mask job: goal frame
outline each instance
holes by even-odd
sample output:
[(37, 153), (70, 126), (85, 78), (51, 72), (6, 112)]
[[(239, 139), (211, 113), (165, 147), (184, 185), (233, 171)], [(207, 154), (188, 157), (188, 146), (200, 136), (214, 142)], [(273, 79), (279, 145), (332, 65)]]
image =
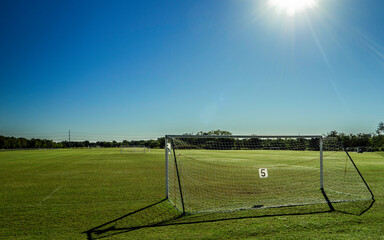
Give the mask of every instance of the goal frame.
[[(323, 153), (324, 135), (165, 135), (165, 177), (165, 185), (166, 199), (169, 199), (169, 156), (172, 150), (174, 158), (174, 162), (176, 170), (178, 183), (180, 187), (179, 188), (182, 206), (181, 212), (184, 214), (186, 213), (184, 205), (183, 193), (182, 191), (179, 173), (173, 140), (173, 138), (234, 138), (259, 138), (282, 139), (291, 138), (295, 139), (304, 138), (319, 139), (319, 173), (320, 171), (319, 180), (319, 188), (328, 206), (331, 211), (335, 211), (335, 210), (324, 189), (324, 174)], [(344, 151), (359, 175), (367, 189), (371, 195), (372, 202), (370, 207), (367, 210), (372, 206), (375, 201), (373, 193), (359, 170), (345, 147), (341, 145), (343, 151)], [(171, 149), (168, 147), (171, 146)]]
[(121, 145), (120, 147), (120, 151), (121, 155), (126, 149), (131, 149), (133, 153), (134, 152), (143, 153), (150, 152), (150, 148), (143, 145)]

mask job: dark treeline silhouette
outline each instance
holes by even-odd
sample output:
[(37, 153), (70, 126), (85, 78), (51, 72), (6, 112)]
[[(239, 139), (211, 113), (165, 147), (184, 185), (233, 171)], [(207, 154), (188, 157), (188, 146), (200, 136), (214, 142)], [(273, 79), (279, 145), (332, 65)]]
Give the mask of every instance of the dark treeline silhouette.
[(60, 143), (57, 143), (51, 140), (43, 139), (37, 139), (31, 138), (33, 139), (20, 138), (10, 137), (0, 136), (0, 149), (15, 149), (20, 148), (24, 149), (33, 148), (61, 148), (64, 146)]
[(132, 146), (143, 146), (151, 148), (164, 148), (164, 137), (160, 138), (156, 139), (158, 140), (131, 140), (133, 141), (123, 140), (122, 142), (112, 141), (99, 141), (95, 142), (83, 141), (70, 142), (66, 141), (61, 142), (63, 148), (78, 147), (76, 148), (89, 147), (111, 147)]
[(113, 141), (99, 141), (95, 142), (85, 141), (70, 141), (54, 142), (53, 140), (41, 139), (31, 139), (0, 136), (0, 149), (29, 149), (52, 148), (76, 148), (99, 147), (110, 147), (133, 146), (143, 146), (151, 148), (164, 148), (165, 141), (163, 137), (156, 140), (135, 140), (129, 141), (125, 140), (121, 142)]
[(356, 134), (351, 134), (347, 135), (343, 133), (339, 133), (336, 131), (332, 131), (326, 136), (336, 137), (340, 140), (343, 146), (350, 149), (350, 150), (354, 148), (357, 151), (361, 150), (368, 151), (384, 151), (384, 135), (378, 134), (366, 134), (362, 133)]
[[(97, 147), (110, 147), (133, 146), (143, 146), (151, 148), (164, 148), (165, 142), (164, 136), (155, 140), (123, 140), (122, 142), (112, 141), (99, 141), (95, 142), (85, 141), (70, 141), (54, 142), (53, 140), (41, 139), (31, 139), (0, 136), (0, 149), (5, 149), (52, 148), (74, 148)], [(358, 149), (365, 148), (364, 151), (384, 151), (384, 123), (381, 121), (375, 133), (365, 134), (366, 133), (350, 134), (339, 133), (336, 131), (331, 131), (325, 136), (330, 137), (337, 137), (346, 148), (354, 148)], [(210, 135), (224, 135), (229, 136), (233, 134), (229, 131), (217, 130), (210, 130), (212, 131), (205, 132), (201, 131), (195, 134), (203, 136)], [(230, 144), (226, 143), (227, 146), (233, 145), (232, 149), (238, 149), (242, 148), (241, 141), (238, 141), (236, 146), (235, 142)], [(312, 149), (312, 146), (318, 145), (314, 142), (310, 142), (316, 140), (306, 140), (307, 149)], [(278, 140), (281, 141), (285, 141), (288, 145), (293, 143), (292, 140)], [(234, 140), (226, 139), (216, 140), (219, 141), (230, 141), (234, 142)], [(186, 135), (194, 135), (191, 133), (186, 133)], [(257, 139), (247, 141), (258, 141)], [(297, 141), (302, 141), (299, 138)], [(189, 141), (196, 141), (192, 139)]]

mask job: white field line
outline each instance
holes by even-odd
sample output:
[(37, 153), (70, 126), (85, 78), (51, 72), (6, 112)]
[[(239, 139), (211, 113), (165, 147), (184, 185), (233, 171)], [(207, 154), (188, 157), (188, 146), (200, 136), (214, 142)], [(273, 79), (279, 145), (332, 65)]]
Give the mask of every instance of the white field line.
[(343, 192), (342, 192), (328, 188), (326, 189), (336, 193), (345, 195), (350, 196), (357, 197), (361, 197), (361, 196), (354, 194)]
[(289, 167), (296, 168), (303, 168), (316, 169), (320, 169), (316, 167), (302, 166), (296, 165), (292, 165)]
[(267, 167), (273, 168), (271, 167), (282, 168), (301, 168), (316, 169), (320, 169), (316, 167), (305, 166), (295, 165), (283, 164), (279, 164), (281, 165), (271, 165)]
[[(115, 200), (113, 201), (109, 201), (91, 202), (71, 203), (66, 203), (50, 204), (50, 206), (58, 207), (65, 206), (77, 206), (95, 204), (101, 204), (105, 205), (107, 203), (112, 203), (110, 202), (117, 203), (126, 203), (126, 200)], [(27, 208), (31, 208), (40, 207), (43, 205), (39, 204), (30, 204), (26, 205), (22, 204), (16, 204), (18, 205), (4, 206), (0, 206), (0, 210), (3, 209), (10, 209)], [(137, 199), (135, 200), (138, 201), (143, 201), (145, 200)]]
[(43, 199), (39, 202), (40, 207), (46, 200), (47, 200), (53, 196), (53, 194), (54, 194), (64, 186), (62, 185), (58, 187)]

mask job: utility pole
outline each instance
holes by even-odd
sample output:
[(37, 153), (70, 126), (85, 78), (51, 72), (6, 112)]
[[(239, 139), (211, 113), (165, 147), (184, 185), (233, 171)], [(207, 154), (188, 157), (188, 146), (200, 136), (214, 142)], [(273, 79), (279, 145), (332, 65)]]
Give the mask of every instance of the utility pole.
[(69, 131), (69, 149), (70, 147), (70, 129)]

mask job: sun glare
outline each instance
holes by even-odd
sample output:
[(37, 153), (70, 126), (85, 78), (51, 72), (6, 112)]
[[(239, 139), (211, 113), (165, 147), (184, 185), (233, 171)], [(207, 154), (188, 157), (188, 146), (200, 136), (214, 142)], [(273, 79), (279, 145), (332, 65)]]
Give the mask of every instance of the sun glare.
[(292, 16), (307, 9), (314, 8), (318, 5), (316, 0), (269, 0), (269, 5), (279, 10), (280, 11), (285, 12), (287, 15)]

